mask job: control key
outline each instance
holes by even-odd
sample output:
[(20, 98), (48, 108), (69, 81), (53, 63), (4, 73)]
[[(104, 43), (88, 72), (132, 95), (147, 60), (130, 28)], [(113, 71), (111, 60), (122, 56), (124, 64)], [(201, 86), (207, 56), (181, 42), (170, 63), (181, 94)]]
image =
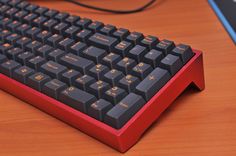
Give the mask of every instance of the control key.
[(131, 93), (128, 95), (116, 105), (109, 111), (106, 114), (104, 121), (109, 125), (117, 129), (121, 128), (137, 111), (145, 104), (145, 100), (140, 96), (136, 94), (132, 93)]

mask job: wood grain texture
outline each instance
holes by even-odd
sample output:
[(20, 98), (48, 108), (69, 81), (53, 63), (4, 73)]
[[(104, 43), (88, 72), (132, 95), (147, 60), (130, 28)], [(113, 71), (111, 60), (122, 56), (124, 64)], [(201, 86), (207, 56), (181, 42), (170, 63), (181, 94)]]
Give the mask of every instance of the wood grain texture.
[[(202, 92), (198, 92), (193, 89), (187, 89), (146, 133), (138, 143), (123, 155), (146, 155), (195, 156), (223, 156), (232, 156), (236, 155), (236, 47), (208, 4), (206, 0), (161, 0), (148, 10), (140, 13), (127, 15), (116, 15), (92, 11), (61, 1), (32, 1), (40, 5), (68, 12), (130, 29), (148, 34), (155, 35), (163, 39), (165, 38), (173, 40), (177, 43), (186, 43), (197, 49), (204, 51), (204, 58), (206, 85), (206, 89)], [(0, 90), (0, 156), (48, 156), (55, 155), (59, 156), (76, 155), (120, 155), (120, 153), (92, 138), (46, 114), (10, 95)], [(127, 1), (123, 0), (95, 0), (85, 1), (81, 2), (112, 8), (127, 8), (135, 7), (144, 3), (144, 1), (138, 0), (131, 0)]]

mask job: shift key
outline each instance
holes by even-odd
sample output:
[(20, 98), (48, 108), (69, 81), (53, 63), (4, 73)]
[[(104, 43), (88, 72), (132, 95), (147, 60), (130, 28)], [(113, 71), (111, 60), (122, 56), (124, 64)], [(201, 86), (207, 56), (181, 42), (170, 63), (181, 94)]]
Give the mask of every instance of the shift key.
[(69, 87), (60, 93), (59, 98), (60, 101), (69, 106), (84, 113), (86, 113), (89, 106), (97, 100), (95, 96), (79, 89), (75, 87)]
[(164, 85), (168, 82), (171, 77), (168, 71), (164, 69), (157, 67), (142, 81), (136, 86), (135, 92), (140, 95), (147, 101), (151, 99)]

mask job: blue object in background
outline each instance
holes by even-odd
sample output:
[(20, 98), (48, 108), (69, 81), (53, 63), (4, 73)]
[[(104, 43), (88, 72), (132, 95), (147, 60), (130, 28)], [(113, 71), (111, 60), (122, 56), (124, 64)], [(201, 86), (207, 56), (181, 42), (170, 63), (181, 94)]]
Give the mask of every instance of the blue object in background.
[[(214, 10), (216, 14), (221, 21), (228, 32), (236, 45), (236, 33), (235, 28), (232, 27), (234, 26), (230, 24), (233, 24), (229, 22), (222, 11), (221, 10), (217, 4), (215, 0), (208, 0), (209, 3)], [(236, 6), (236, 2), (234, 0), (230, 0), (233, 2), (229, 2), (229, 0), (228, 1), (228, 3), (233, 3), (231, 4)], [(236, 16), (236, 10), (234, 10), (235, 12), (235, 18)], [(225, 2), (228, 0), (222, 0), (222, 2), (226, 1)], [(234, 27), (236, 27), (235, 25)]]

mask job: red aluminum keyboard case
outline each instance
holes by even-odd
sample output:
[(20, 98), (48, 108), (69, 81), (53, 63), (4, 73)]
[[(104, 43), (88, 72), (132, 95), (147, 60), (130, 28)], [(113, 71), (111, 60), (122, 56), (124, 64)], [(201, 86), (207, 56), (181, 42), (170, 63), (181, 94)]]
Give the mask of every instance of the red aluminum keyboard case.
[(109, 126), (89, 116), (66, 105), (33, 89), (2, 74), (0, 74), (0, 88), (5, 91), (28, 103), (53, 116), (63, 121), (87, 134), (118, 150), (118, 151), (123, 152), (127, 151), (130, 148), (137, 142), (148, 127), (150, 127), (153, 122), (157, 120), (160, 115), (190, 84), (194, 84), (199, 90), (204, 90), (204, 80), (203, 61), (202, 52), (194, 50), (195, 55), (183, 66), (181, 70), (176, 73), (168, 82), (165, 86), (160, 89), (129, 121), (120, 129), (116, 129)]

